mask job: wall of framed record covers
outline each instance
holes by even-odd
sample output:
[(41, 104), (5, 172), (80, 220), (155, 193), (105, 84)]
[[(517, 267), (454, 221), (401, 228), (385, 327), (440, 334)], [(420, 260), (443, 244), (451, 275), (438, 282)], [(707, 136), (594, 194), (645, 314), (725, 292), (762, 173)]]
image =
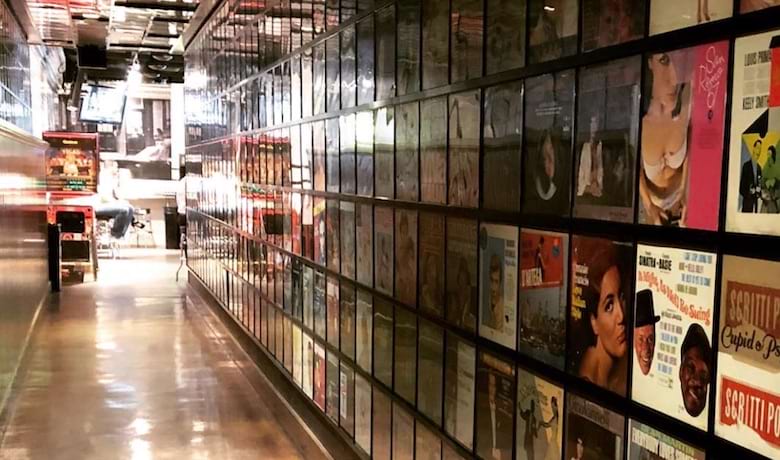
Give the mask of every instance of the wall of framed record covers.
[(361, 455), (379, 459), (739, 458), (780, 455), (780, 249), (780, 165), (775, 161), (780, 135), (776, 114), (780, 103), (780, 1), (554, 0), (282, 0), (264, 4), (224, 1), (186, 47), (188, 262), (191, 271), (332, 425)]

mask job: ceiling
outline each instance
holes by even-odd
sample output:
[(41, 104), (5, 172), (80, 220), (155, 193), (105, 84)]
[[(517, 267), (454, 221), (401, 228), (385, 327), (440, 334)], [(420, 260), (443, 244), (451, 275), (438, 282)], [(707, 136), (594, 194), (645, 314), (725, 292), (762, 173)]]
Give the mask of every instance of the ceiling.
[(198, 0), (16, 0), (26, 2), (32, 24), (38, 34), (31, 41), (64, 48), (67, 61), (66, 82), (75, 79), (77, 65), (77, 47), (86, 50), (87, 56), (99, 55), (105, 50), (105, 68), (84, 70), (86, 79), (93, 80), (125, 79), (129, 68), (137, 61), (145, 81), (162, 83), (183, 81), (183, 47), (182, 35), (197, 9)]

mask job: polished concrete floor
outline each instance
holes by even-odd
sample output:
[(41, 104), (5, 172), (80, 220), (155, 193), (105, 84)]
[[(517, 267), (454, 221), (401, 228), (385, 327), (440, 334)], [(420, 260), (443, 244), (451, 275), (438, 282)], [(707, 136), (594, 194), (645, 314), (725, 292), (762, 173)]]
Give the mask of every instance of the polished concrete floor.
[(0, 452), (1, 459), (264, 459), (329, 458), (284, 405), (199, 300), (187, 295), (185, 281), (173, 281), (179, 260), (177, 253), (125, 251), (122, 260), (102, 261), (98, 282), (66, 287), (53, 308), (44, 314), (31, 345), (25, 370), (17, 387)]

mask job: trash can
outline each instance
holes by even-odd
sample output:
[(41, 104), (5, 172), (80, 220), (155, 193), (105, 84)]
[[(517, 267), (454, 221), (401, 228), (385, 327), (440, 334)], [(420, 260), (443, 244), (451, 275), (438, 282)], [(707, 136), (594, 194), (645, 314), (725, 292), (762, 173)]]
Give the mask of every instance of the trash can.
[(165, 245), (166, 249), (180, 249), (180, 232), (178, 212), (178, 208), (174, 206), (165, 206), (164, 209), (165, 239), (166, 243)]

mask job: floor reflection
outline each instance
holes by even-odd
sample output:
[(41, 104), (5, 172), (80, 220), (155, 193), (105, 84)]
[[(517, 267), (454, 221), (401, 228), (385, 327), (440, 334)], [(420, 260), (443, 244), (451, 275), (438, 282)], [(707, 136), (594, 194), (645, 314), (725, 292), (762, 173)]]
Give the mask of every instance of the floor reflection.
[(125, 251), (121, 261), (102, 261), (98, 282), (66, 287), (57, 310), (48, 312), (32, 344), (29, 366), (17, 395), (13, 414), (0, 450), (0, 459), (229, 459), (258, 458), (281, 459), (304, 457), (292, 434), (268, 407), (275, 407), (253, 388), (236, 362), (238, 358), (225, 344), (225, 338), (206, 327), (199, 310), (188, 306), (183, 282), (175, 283), (174, 277), (178, 263), (178, 253), (145, 253)]

